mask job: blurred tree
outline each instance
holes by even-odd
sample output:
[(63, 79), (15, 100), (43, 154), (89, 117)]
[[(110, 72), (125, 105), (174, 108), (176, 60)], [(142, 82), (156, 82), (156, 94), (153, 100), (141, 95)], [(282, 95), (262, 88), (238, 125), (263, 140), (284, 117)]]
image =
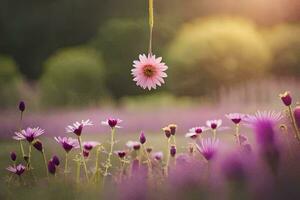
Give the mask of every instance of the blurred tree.
[(16, 63), (9, 57), (1, 55), (0, 58), (0, 107), (3, 108), (16, 105), (19, 99), (20, 87), (19, 89), (21, 82), (21, 77), (18, 71), (17, 70)]
[(211, 94), (213, 90), (225, 85), (236, 84), (252, 78), (257, 78), (263, 74), (268, 69), (270, 58), (270, 53), (268, 48), (260, 34), (256, 30), (254, 25), (247, 21), (241, 19), (227, 18), (216, 18), (197, 20), (183, 27), (178, 33), (177, 37), (171, 44), (168, 54), (168, 58), (170, 79), (168, 85), (175, 94), (182, 95), (186, 95), (197, 96)]
[(265, 31), (265, 36), (270, 47), (272, 52), (272, 62), (271, 64), (273, 73), (280, 77), (285, 76), (291, 76), (295, 77), (300, 78), (300, 25), (296, 24), (290, 24), (288, 25), (278, 25), (269, 30)]
[(41, 78), (40, 82), (41, 96), (43, 105), (50, 106), (79, 105), (86, 105), (90, 103), (97, 103), (99, 99), (105, 92), (103, 85), (104, 71), (104, 64), (98, 52), (93, 49), (89, 48), (75, 47), (77, 48), (69, 48), (60, 50), (46, 61), (45, 66), (45, 72)]

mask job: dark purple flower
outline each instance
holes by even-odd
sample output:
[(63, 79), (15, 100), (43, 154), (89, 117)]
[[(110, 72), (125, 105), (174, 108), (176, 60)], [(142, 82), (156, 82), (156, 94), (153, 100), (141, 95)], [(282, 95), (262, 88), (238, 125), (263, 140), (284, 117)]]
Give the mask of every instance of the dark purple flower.
[(146, 142), (146, 138), (144, 132), (141, 132), (140, 137), (140, 143), (143, 144)]
[(60, 164), (60, 161), (58, 157), (59, 156), (54, 155), (51, 159), (50, 161), (52, 162), (57, 166), (61, 165)]
[(6, 169), (11, 172), (17, 175), (21, 176), (24, 172), (26, 168), (21, 164), (20, 164), (16, 166), (10, 166), (7, 168)]
[(139, 150), (141, 145), (140, 142), (134, 141), (129, 141), (125, 144), (130, 148), (133, 148), (135, 150)]
[(175, 146), (171, 146), (170, 151), (170, 155), (173, 157), (175, 157), (176, 153), (176, 147)]
[(25, 106), (25, 102), (24, 101), (20, 101), (19, 106), (19, 110), (22, 112), (24, 112), (26, 107)]
[(219, 140), (218, 139), (214, 140), (210, 138), (206, 138), (208, 139), (203, 139), (197, 144), (197, 148), (198, 150), (208, 162), (210, 160), (215, 156), (219, 142)]
[(171, 132), (171, 135), (175, 135), (176, 133), (177, 125), (175, 124), (172, 124), (168, 125), (168, 126)]
[(55, 164), (51, 159), (48, 163), (48, 169), (49, 173), (54, 174), (56, 173), (56, 165)]
[(39, 128), (40, 127), (35, 128), (31, 128), (29, 127), (25, 130), (23, 130), (19, 132), (15, 132), (15, 135), (17, 136), (13, 136), (13, 139), (18, 140), (24, 140), (26, 139), (29, 143), (33, 142), (33, 140), (44, 133), (44, 130)]
[(43, 151), (43, 145), (41, 141), (37, 140), (35, 141), (34, 141), (33, 145), (35, 148), (36, 149), (41, 152)]
[(294, 117), (297, 125), (300, 130), (300, 106), (297, 106), (294, 110)]
[(85, 150), (83, 150), (83, 156), (86, 158), (90, 157), (89, 156), (89, 151)]
[(11, 152), (10, 155), (10, 157), (12, 161), (16, 161), (17, 157), (16, 153), (15, 152)]
[(91, 126), (93, 125), (92, 121), (90, 121), (89, 119), (85, 121), (83, 120), (80, 122), (76, 122), (72, 124), (74, 125), (70, 125), (66, 127), (66, 132), (69, 133), (73, 133), (77, 135), (78, 136), (80, 136), (84, 127), (87, 126)]
[(126, 156), (126, 152), (124, 151), (115, 151), (115, 154), (119, 156), (120, 159), (121, 157), (121, 159), (125, 157)]
[(90, 151), (95, 147), (98, 145), (100, 145), (100, 143), (95, 141), (89, 141), (87, 142), (83, 142), (83, 147), (86, 151)]
[(274, 124), (269, 120), (258, 120), (254, 125), (254, 130), (256, 137), (256, 141), (261, 145), (266, 145), (273, 144), (275, 139), (275, 137)]
[(79, 145), (78, 140), (74, 139), (70, 137), (69, 138), (65, 137), (61, 138), (62, 137), (54, 137), (54, 138), (57, 142), (61, 144), (61, 145), (67, 153), (73, 149), (74, 148), (79, 148)]
[(106, 120), (101, 122), (103, 126), (104, 125), (109, 126), (112, 128), (122, 128), (117, 124), (119, 124), (123, 121), (122, 120), (115, 118), (110, 118)]
[(245, 116), (244, 114), (238, 113), (231, 113), (224, 115), (229, 119), (235, 124), (239, 124), (243, 119)]
[(163, 157), (163, 153), (161, 152), (155, 152), (153, 155), (153, 156), (156, 160), (161, 161)]
[(292, 98), (290, 94), (291, 93), (287, 91), (284, 93), (279, 95), (281, 99), (285, 106), (290, 106), (292, 103)]
[(169, 127), (165, 127), (161, 130), (163, 130), (167, 138), (170, 138), (171, 135), (171, 131)]

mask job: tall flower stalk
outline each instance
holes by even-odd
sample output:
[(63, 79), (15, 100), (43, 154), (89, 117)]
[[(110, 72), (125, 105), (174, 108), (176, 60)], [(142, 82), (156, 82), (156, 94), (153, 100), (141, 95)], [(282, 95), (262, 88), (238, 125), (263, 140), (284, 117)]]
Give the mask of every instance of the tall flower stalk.
[(82, 141), (81, 136), (78, 136), (78, 141), (80, 149), (80, 153), (82, 161), (84, 168), (86, 178), (89, 183), (89, 179), (87, 167), (85, 159), (83, 153)]
[(153, 34), (154, 20), (154, 15), (153, 0), (149, 0), (149, 6), (148, 4), (149, 8), (149, 43), (148, 54), (152, 55), (152, 38)]

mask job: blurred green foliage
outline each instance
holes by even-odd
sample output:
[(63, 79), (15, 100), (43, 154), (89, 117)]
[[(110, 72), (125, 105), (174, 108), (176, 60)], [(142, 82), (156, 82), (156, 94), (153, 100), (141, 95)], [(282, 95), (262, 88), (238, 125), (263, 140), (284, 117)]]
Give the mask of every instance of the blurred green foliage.
[(91, 48), (77, 47), (60, 50), (46, 61), (45, 66), (45, 71), (40, 81), (41, 96), (43, 105), (54, 105), (58, 106), (71, 105), (86, 105), (90, 103), (95, 103), (99, 101), (99, 99), (105, 92), (103, 85), (104, 71), (104, 65), (100, 55), (97, 51)]
[(11, 106), (15, 106), (18, 101), (20, 97), (20, 95), (21, 77), (17, 69), (16, 62), (15, 64), (14, 60), (7, 56), (0, 55), (0, 108), (10, 107)]
[(272, 68), (272, 72), (276, 75), (280, 77), (284, 76), (291, 77), (300, 77), (300, 26), (297, 24), (287, 24), (283, 25), (278, 25), (269, 30), (265, 31), (265, 36), (268, 43), (272, 52), (272, 62), (271, 64)]
[(176, 38), (170, 46), (167, 62), (169, 66), (169, 80), (168, 85), (173, 92), (178, 95), (183, 95), (200, 96), (210, 94), (220, 86), (236, 84), (246, 80), (262, 76), (268, 69), (270, 58), (270, 52), (262, 37), (253, 24), (245, 20), (229, 18), (213, 18), (204, 20), (197, 20), (186, 25), (179, 31)]

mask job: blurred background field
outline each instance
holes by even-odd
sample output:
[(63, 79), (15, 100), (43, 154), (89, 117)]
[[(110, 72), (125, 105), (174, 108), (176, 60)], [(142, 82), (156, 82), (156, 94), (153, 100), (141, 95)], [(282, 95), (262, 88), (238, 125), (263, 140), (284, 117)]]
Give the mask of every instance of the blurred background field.
[(290, 90), (295, 98), (299, 100), (300, 58), (300, 3), (296, 0), (225, 0), (221, 2), (216, 0), (173, 0), (155, 1), (154, 53), (162, 57), (169, 67), (166, 84), (157, 90), (149, 92), (136, 86), (130, 74), (133, 60), (137, 59), (139, 53), (146, 53), (148, 41), (147, 1), (133, 0), (129, 1), (117, 0), (93, 0), (85, 1), (79, 0), (33, 1), (20, 2), (13, 0), (1, 0), (0, 15), (0, 103), (1, 137), (11, 135), (18, 119), (16, 106), (21, 98), (28, 103), (24, 125), (39, 125), (51, 134), (62, 133), (66, 124), (84, 118), (90, 118), (98, 123), (104, 118), (112, 115), (125, 119), (124, 132), (132, 132), (142, 129), (157, 131), (167, 123), (174, 122), (180, 124), (184, 133), (188, 127), (203, 123), (208, 118), (214, 118), (228, 112), (253, 112), (258, 109), (269, 109), (279, 105), (277, 95), (284, 90)]

